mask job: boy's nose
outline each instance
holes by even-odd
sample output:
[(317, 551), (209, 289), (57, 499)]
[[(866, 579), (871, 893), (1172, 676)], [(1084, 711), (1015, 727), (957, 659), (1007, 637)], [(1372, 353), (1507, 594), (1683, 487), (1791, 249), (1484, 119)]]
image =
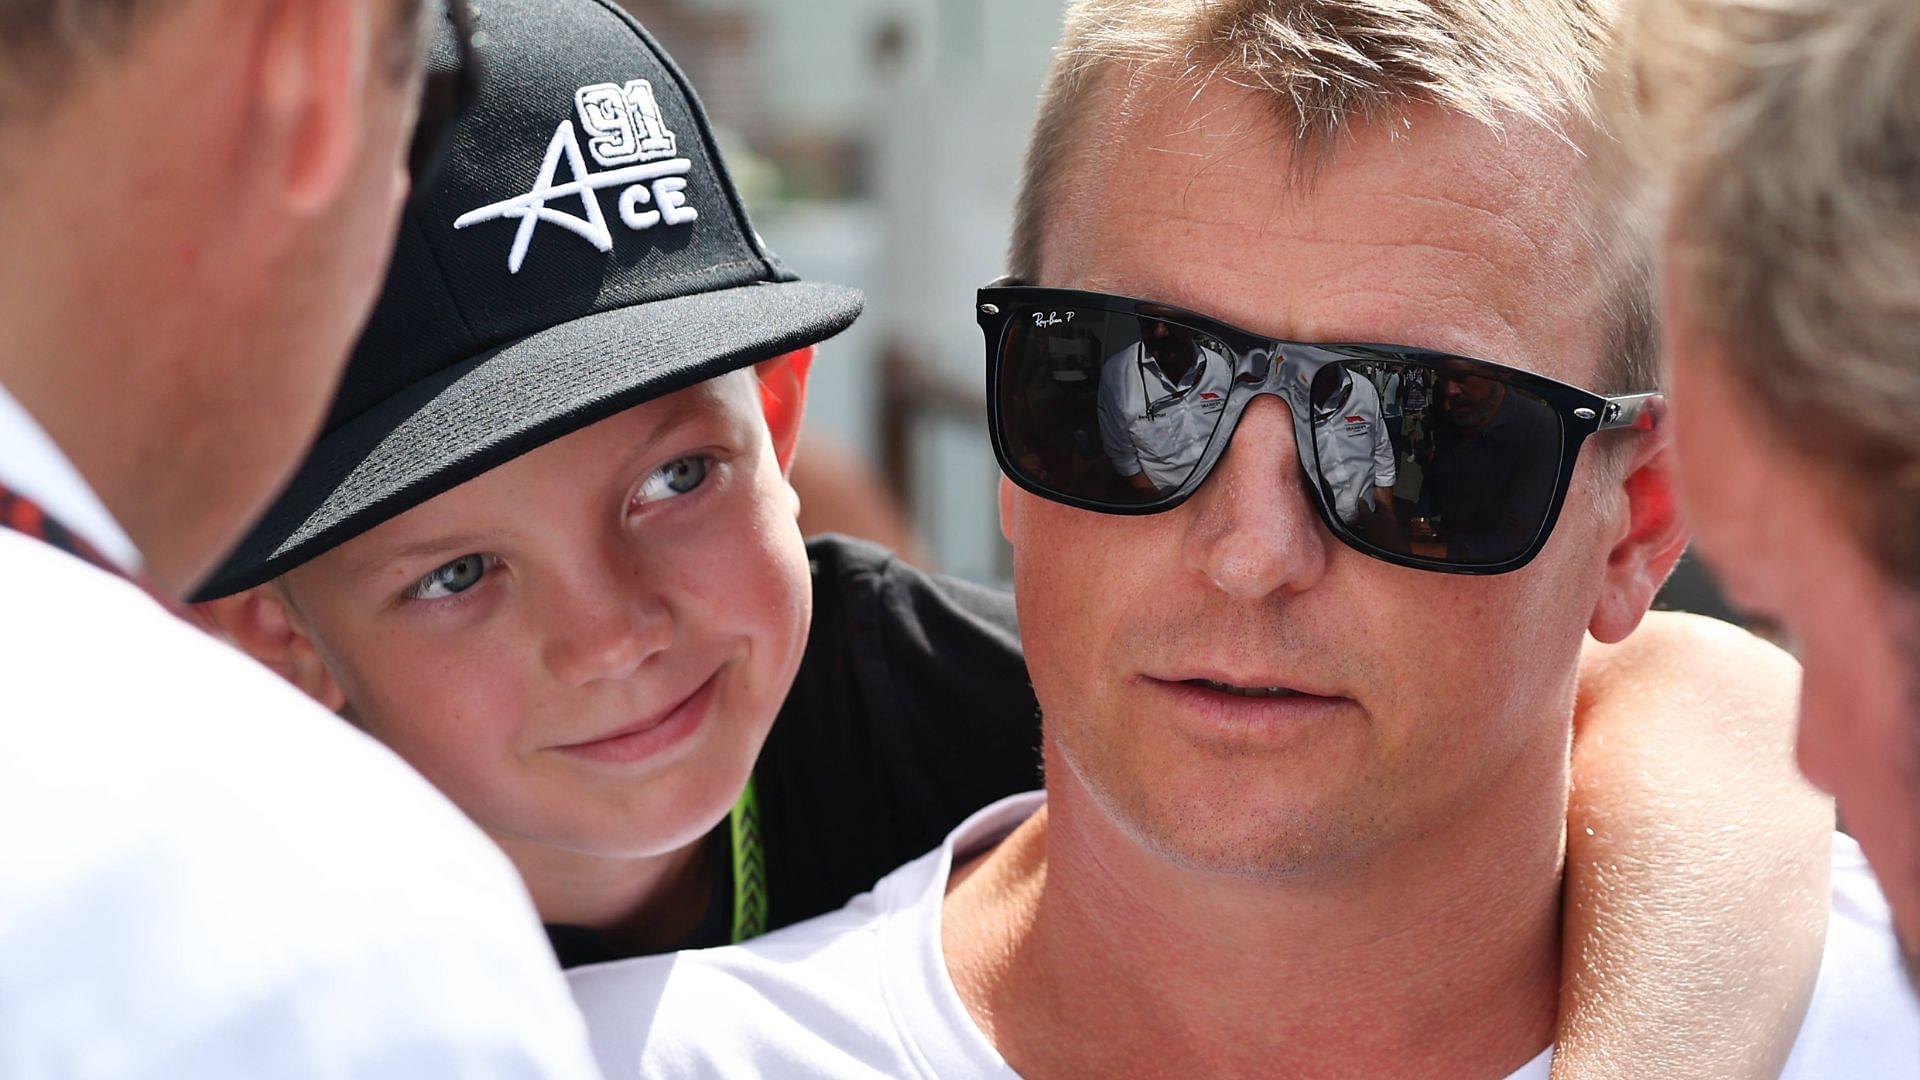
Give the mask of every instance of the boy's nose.
[(649, 590), (613, 579), (634, 576), (630, 567), (619, 572), (569, 583), (564, 598), (556, 597), (547, 605), (548, 634), (544, 660), (556, 679), (568, 686), (582, 686), (598, 680), (621, 680), (634, 676), (649, 658), (669, 647), (675, 635), (674, 621), (666, 604)]

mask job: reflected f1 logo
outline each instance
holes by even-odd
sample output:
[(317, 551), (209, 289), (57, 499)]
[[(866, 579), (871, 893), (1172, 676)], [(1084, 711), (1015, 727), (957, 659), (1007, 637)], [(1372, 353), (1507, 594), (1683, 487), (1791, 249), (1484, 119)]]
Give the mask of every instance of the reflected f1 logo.
[[(517, 274), (523, 265), (534, 233), (541, 221), (557, 225), (586, 240), (604, 254), (613, 251), (613, 237), (597, 194), (603, 188), (622, 188), (617, 205), (619, 219), (631, 230), (643, 231), (659, 225), (676, 226), (696, 221), (699, 213), (686, 202), (685, 192), (691, 161), (677, 156), (677, 137), (666, 128), (649, 82), (635, 79), (622, 88), (609, 83), (580, 88), (575, 103), (594, 159), (604, 166), (620, 166), (590, 173), (571, 119), (562, 120), (551, 139), (533, 188), (525, 194), (468, 211), (453, 222), (455, 230), (506, 217), (520, 221), (508, 258), (509, 273)], [(548, 205), (549, 201), (580, 197), (585, 216), (567, 214)], [(571, 173), (566, 183), (554, 183), (563, 157)]]

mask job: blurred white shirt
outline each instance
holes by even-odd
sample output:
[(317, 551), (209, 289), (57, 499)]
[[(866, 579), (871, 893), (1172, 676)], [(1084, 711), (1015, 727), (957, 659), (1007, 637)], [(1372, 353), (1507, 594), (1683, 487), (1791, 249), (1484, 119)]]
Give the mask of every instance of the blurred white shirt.
[[(11, 530), (0, 529), (0, 1076), (13, 1080), (120, 1078), (475, 1078), (596, 1076), (582, 1026), (522, 885), (506, 858), (439, 793), (386, 749), (318, 707), (253, 662), (177, 619), (130, 583)], [(0, 406), (0, 479), (124, 566), (137, 566), (137, 554), (66, 461), (10, 399)]]

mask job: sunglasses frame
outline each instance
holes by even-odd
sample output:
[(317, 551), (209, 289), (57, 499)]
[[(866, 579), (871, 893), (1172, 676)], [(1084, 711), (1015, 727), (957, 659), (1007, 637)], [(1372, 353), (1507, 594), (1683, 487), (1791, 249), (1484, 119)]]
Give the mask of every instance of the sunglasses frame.
[(474, 44), (474, 16), (468, 0), (430, 0), (431, 19), (444, 14), (454, 27), (455, 61), (453, 68), (437, 72), (429, 66), (422, 81), (419, 111), (408, 147), (407, 163), (411, 198), (417, 202), (436, 177), (455, 129), (476, 103), (481, 87), (481, 71)]
[[(987, 350), (987, 405), (991, 444), (1002, 472), (1020, 488), (1053, 502), (1099, 513), (1133, 516), (1167, 512), (1183, 504), (1209, 477), (1228, 446), (1247, 405), (1264, 393), (1276, 396), (1289, 405), (1304, 482), (1321, 521), (1340, 542), (1371, 557), (1400, 566), (1445, 573), (1485, 576), (1512, 572), (1531, 562), (1546, 545), (1563, 507), (1582, 444), (1597, 432), (1628, 429), (1652, 430), (1664, 410), (1664, 398), (1656, 392), (1606, 396), (1527, 371), (1463, 355), (1407, 346), (1356, 342), (1311, 343), (1266, 337), (1173, 305), (1111, 294), (1027, 285), (1003, 277), (977, 290), (976, 312)], [(1311, 385), (1318, 370), (1332, 363), (1369, 360), (1426, 366), (1444, 375), (1473, 376), (1514, 386), (1546, 402), (1559, 417), (1561, 435), (1560, 462), (1550, 504), (1535, 535), (1520, 554), (1499, 563), (1464, 564), (1382, 548), (1351, 531), (1328, 504), (1325, 492), (1308, 471), (1310, 454), (1316, 469), (1318, 453), (1312, 430)], [(1090, 310), (1175, 324), (1217, 339), (1230, 348), (1234, 371), (1225, 406), (1194, 471), (1170, 494), (1149, 503), (1123, 504), (1085, 498), (1051, 488), (1019, 469), (1007, 445), (999, 385), (1007, 369), (1005, 343), (1016, 318), (1059, 309)], [(1264, 353), (1266, 374), (1254, 380), (1245, 378)], [(1354, 356), (1355, 349), (1378, 355)]]

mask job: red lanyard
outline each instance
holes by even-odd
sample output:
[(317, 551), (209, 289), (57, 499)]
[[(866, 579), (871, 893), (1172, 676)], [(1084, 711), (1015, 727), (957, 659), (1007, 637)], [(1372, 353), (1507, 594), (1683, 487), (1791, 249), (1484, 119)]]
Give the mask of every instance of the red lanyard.
[(7, 528), (41, 541), (114, 575), (130, 579), (126, 571), (115, 564), (74, 532), (46, 513), (38, 504), (0, 484), (0, 528)]
[(169, 612), (204, 631), (212, 632), (212, 625), (203, 616), (164, 593), (143, 577), (135, 577), (106, 557), (96, 548), (49, 514), (35, 502), (0, 484), (0, 528), (9, 529), (40, 541), (113, 575), (129, 581), (148, 594)]

